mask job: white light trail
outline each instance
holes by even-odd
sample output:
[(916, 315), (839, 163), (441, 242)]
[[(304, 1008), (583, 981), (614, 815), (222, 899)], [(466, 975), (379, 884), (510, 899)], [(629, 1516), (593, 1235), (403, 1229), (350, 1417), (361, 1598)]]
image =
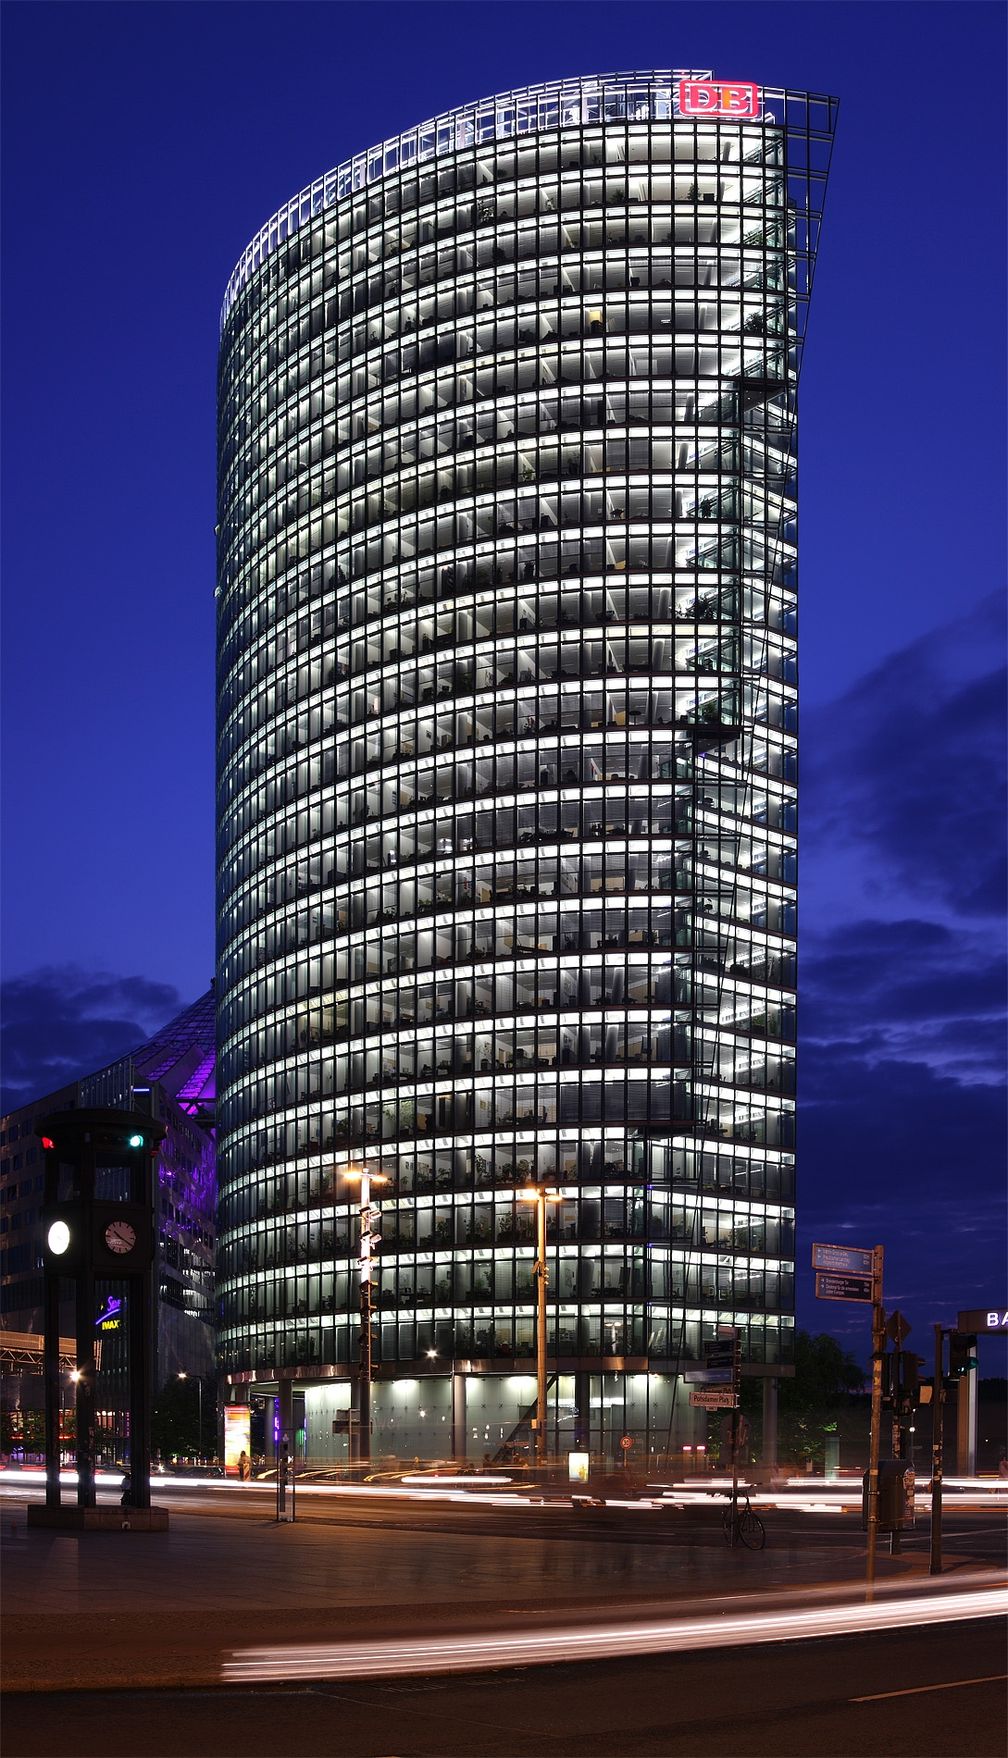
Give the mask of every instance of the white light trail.
[[(593, 1496), (590, 1482), (580, 1493), (556, 1484), (539, 1489), (503, 1475), (408, 1474), (390, 1483), (326, 1483), (297, 1478), (298, 1496), (463, 1503), (499, 1507), (569, 1509), (573, 1503), (643, 1515), (658, 1509), (724, 1508), (730, 1499), (730, 1481), (718, 1478), (696, 1479), (670, 1485), (648, 1484), (648, 1493), (631, 1500), (621, 1497)], [(785, 1513), (820, 1515), (860, 1511), (862, 1496), (860, 1481), (832, 1482), (824, 1479), (802, 1477), (793, 1481), (796, 1487), (765, 1489), (740, 1481), (757, 1511), (777, 1510)], [(1008, 1479), (945, 1479), (949, 1513), (1001, 1508), (1008, 1502)], [(209, 1489), (225, 1496), (276, 1493), (273, 1476), (250, 1482), (198, 1474), (181, 1475), (153, 1472), (151, 1486), (161, 1489)], [(0, 1487), (12, 1486), (19, 1491), (43, 1490), (46, 1482), (43, 1467), (0, 1467)], [(919, 1480), (915, 1498), (917, 1510), (926, 1515), (931, 1503), (929, 1482)], [(99, 1486), (121, 1484), (122, 1471), (98, 1470), (94, 1479)], [(77, 1483), (76, 1471), (63, 1468), (60, 1481), (67, 1486)]]
[(481, 1485), (502, 1486), (510, 1485), (514, 1480), (507, 1476), (497, 1476), (482, 1474), (474, 1480), (472, 1473), (459, 1475), (431, 1473), (404, 1475), (400, 1481), (405, 1485), (436, 1489), (446, 1486), (467, 1486), (476, 1481)]
[(222, 1668), (222, 1677), (229, 1682), (264, 1682), (295, 1679), (352, 1678), (463, 1672), (655, 1654), (833, 1636), (891, 1628), (990, 1617), (1008, 1612), (1008, 1589), (929, 1595), (914, 1599), (837, 1605), (752, 1614), (582, 1628), (556, 1628), (531, 1632), (352, 1643), (258, 1647), (234, 1651)]

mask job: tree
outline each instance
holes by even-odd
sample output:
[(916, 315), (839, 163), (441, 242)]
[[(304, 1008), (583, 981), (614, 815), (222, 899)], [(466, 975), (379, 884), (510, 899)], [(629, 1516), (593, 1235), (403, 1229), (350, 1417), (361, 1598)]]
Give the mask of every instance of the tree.
[(213, 1458), (216, 1452), (216, 1424), (215, 1389), (212, 1381), (202, 1381), (202, 1434), (200, 1428), (200, 1381), (196, 1375), (187, 1375), (184, 1379), (174, 1375), (165, 1382), (152, 1410), (152, 1448), (155, 1456), (189, 1458), (208, 1457)]
[[(778, 1448), (781, 1459), (800, 1467), (811, 1461), (814, 1469), (824, 1470), (826, 1436), (837, 1431), (839, 1411), (846, 1408), (852, 1396), (862, 1390), (866, 1374), (854, 1358), (829, 1334), (812, 1335), (799, 1329), (795, 1339), (795, 1374), (779, 1381), (778, 1418)], [(742, 1404), (751, 1421), (761, 1417), (762, 1382), (744, 1379)]]

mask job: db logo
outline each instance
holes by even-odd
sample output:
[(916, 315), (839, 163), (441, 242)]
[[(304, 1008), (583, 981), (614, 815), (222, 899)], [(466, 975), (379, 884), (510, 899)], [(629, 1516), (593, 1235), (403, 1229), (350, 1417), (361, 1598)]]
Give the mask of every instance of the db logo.
[(680, 116), (704, 116), (713, 118), (758, 119), (760, 114), (759, 87), (753, 82), (740, 82), (681, 80), (678, 87), (678, 106)]

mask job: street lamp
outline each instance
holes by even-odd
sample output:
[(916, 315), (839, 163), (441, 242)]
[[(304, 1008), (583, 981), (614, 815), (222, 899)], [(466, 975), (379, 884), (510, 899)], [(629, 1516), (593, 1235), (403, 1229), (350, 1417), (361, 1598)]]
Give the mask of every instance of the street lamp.
[[(202, 1386), (202, 1376), (197, 1376), (198, 1400), (198, 1451), (201, 1462), (204, 1456), (202, 1443), (203, 1437), (203, 1409)], [(185, 1381), (189, 1376), (186, 1371), (180, 1370), (177, 1376), (179, 1380)]]
[(534, 1272), (537, 1288), (536, 1353), (536, 1374), (537, 1384), (535, 1461), (541, 1466), (546, 1464), (546, 1346), (547, 1342), (546, 1297), (548, 1278), (546, 1239), (546, 1201), (560, 1201), (560, 1192), (549, 1192), (542, 1186), (531, 1186), (518, 1193), (526, 1200), (535, 1201), (537, 1205), (537, 1250)]
[(391, 1181), (383, 1174), (366, 1167), (348, 1166), (342, 1169), (344, 1178), (360, 1184), (360, 1253), (358, 1264), (360, 1275), (360, 1363), (358, 1399), (357, 1463), (370, 1461), (373, 1299), (372, 1280), (373, 1250), (379, 1236), (373, 1224), (379, 1219), (377, 1205), (371, 1208), (371, 1184), (387, 1184)]
[[(67, 1415), (67, 1408), (64, 1403), (63, 1386), (61, 1380), (59, 1402), (58, 1425), (58, 1441), (60, 1464), (62, 1468), (64, 1453), (64, 1441), (66, 1426), (65, 1419)], [(82, 1377), (81, 1369), (73, 1368), (68, 1370), (67, 1376), (72, 1386), (76, 1387)]]

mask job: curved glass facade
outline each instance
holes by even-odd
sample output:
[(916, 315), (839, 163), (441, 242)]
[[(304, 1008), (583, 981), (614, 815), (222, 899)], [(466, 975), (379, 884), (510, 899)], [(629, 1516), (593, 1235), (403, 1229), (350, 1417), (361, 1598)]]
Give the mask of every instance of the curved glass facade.
[[(740, 122), (718, 86), (688, 115), (682, 88), (708, 76), (652, 73), (527, 89), (452, 113), (330, 175), (262, 232), (228, 287), (221, 348), (219, 458), (219, 1346), (222, 1371), (245, 1378), (351, 1382), (359, 1356), (357, 1210), (340, 1168), (361, 1163), (385, 1177), (375, 1300), (376, 1446), (481, 1453), (521, 1425), (534, 1355), (534, 1208), (520, 1194), (532, 1180), (550, 1188), (548, 1344), (554, 1445), (577, 1437), (605, 1451), (624, 1431), (658, 1452), (692, 1433), (680, 1377), (721, 1323), (740, 1327), (750, 1368), (769, 1373), (791, 1358), (793, 1297), (796, 680), (795, 397), (803, 327), (834, 119), (833, 101), (761, 88), (757, 116)], [(394, 1402), (395, 1384), (428, 1384), (422, 1420)]]

